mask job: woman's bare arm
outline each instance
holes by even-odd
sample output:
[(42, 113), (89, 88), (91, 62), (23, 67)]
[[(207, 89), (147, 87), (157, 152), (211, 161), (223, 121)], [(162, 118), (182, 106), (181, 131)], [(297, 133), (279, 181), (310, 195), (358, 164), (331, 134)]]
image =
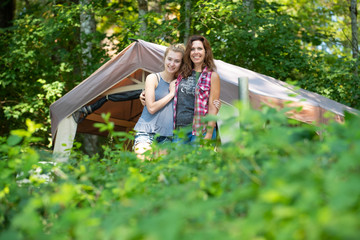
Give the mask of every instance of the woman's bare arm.
[(157, 101), (155, 101), (155, 90), (158, 84), (158, 82), (157, 78), (155, 74), (151, 74), (146, 78), (145, 87), (145, 97), (146, 95), (145, 102), (146, 106), (150, 114), (154, 114), (155, 113), (161, 109), (169, 102), (170, 102), (175, 95), (175, 81), (172, 81), (169, 88), (170, 92), (164, 97), (160, 99)]
[[(214, 115), (218, 115), (217, 114), (219, 110), (220, 89), (220, 79), (219, 75), (215, 72), (213, 72), (211, 78), (211, 86), (209, 100), (209, 105), (208, 114)], [(211, 139), (216, 123), (215, 121), (210, 121), (209, 123), (208, 121), (207, 131), (205, 136), (204, 139)]]

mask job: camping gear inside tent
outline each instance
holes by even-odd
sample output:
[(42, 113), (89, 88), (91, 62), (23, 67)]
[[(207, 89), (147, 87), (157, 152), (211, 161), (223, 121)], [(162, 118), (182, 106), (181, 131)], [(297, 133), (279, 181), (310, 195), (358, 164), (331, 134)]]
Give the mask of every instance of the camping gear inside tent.
[[(114, 122), (116, 131), (127, 131), (132, 130), (141, 114), (143, 107), (138, 98), (144, 86), (145, 79), (148, 74), (161, 71), (163, 67), (163, 57), (166, 47), (141, 40), (137, 40), (103, 65), (89, 77), (50, 106), (51, 122), (51, 130), (54, 147), (54, 154), (61, 154), (55, 158), (59, 161), (66, 160), (73, 142), (76, 132), (95, 134), (102, 134), (92, 125), (97, 122), (102, 122), (101, 113), (111, 112), (110, 121)], [(289, 101), (293, 102), (292, 106), (302, 106), (302, 111), (294, 112), (291, 117), (300, 121), (308, 123), (326, 123), (325, 112), (333, 112), (337, 121), (343, 121), (344, 111), (356, 113), (356, 110), (312, 92), (296, 88), (284, 82), (219, 60), (214, 60), (221, 80), (221, 89), (220, 98), (223, 104), (230, 104), (239, 99), (238, 82), (238, 77), (247, 77), (250, 103), (252, 107), (259, 108), (263, 103), (273, 107), (277, 106), (282, 107)]]

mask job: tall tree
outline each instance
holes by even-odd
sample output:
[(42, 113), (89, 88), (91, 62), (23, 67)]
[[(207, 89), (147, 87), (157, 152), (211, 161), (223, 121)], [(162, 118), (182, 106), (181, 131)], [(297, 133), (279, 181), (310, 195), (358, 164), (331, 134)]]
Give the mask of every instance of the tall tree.
[(350, 0), (350, 14), (351, 20), (352, 38), (352, 55), (353, 57), (356, 61), (354, 74), (355, 74), (356, 77), (358, 74), (358, 36), (357, 17), (357, 0)]
[(185, 22), (184, 39), (184, 43), (185, 45), (187, 41), (190, 36), (191, 17), (191, 0), (185, 0), (185, 7), (184, 11), (185, 15)]
[(149, 1), (148, 4), (148, 9), (149, 11), (153, 11), (159, 14), (163, 13), (162, 12), (162, 1), (160, 0), (151, 0), (153, 1)]
[(92, 43), (93, 42), (89, 41), (89, 36), (95, 32), (95, 27), (96, 25), (94, 17), (89, 8), (90, 4), (90, 0), (80, 0), (80, 5), (82, 6), (82, 10), (80, 13), (80, 39), (82, 47), (82, 51), (83, 73), (83, 77), (86, 77), (86, 67), (88, 64), (88, 60), (92, 58), (91, 52), (92, 48)]
[(12, 22), (14, 18), (15, 8), (15, 0), (2, 0), (0, 4), (0, 28), (4, 28), (12, 26)]
[(254, 8), (254, 0), (243, 0), (243, 4), (247, 11), (248, 12), (252, 11)]
[(139, 30), (140, 36), (145, 36), (147, 28), (147, 24), (145, 16), (148, 12), (148, 1), (146, 0), (138, 0), (138, 11), (140, 23), (140, 32)]
[[(93, 46), (91, 39), (91, 35), (95, 34), (96, 27), (95, 29), (96, 24), (94, 16), (91, 10), (90, 0), (80, 0), (80, 3), (82, 10), (80, 13), (80, 39), (82, 51), (82, 74), (83, 78), (86, 78), (88, 74), (86, 70), (93, 55), (91, 54)], [(96, 153), (99, 151), (98, 140), (99, 140), (97, 135), (84, 134), (83, 144), (85, 152), (91, 155)]]

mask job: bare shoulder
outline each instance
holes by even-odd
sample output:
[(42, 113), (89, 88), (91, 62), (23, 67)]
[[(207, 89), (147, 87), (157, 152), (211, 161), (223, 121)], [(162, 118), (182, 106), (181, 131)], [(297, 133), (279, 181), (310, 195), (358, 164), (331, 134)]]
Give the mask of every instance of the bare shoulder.
[(152, 81), (157, 80), (157, 77), (155, 73), (153, 73), (149, 74), (146, 78), (146, 81), (149, 81), (147, 80)]
[(220, 78), (218, 73), (214, 71), (213, 73), (212, 71), (211, 77), (211, 81), (220, 81)]
[(145, 86), (153, 86), (157, 87), (158, 82), (156, 74), (152, 73), (150, 74), (146, 77)]

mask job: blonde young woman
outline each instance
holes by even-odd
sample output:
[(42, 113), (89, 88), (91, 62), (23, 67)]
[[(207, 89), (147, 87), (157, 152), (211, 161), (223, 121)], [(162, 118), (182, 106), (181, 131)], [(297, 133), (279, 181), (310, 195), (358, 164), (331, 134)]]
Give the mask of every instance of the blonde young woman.
[(185, 49), (184, 44), (174, 44), (167, 48), (164, 55), (164, 70), (158, 73), (154, 73), (147, 76), (145, 84), (145, 93), (146, 97), (145, 104), (142, 114), (134, 128), (136, 132), (134, 144), (134, 150), (138, 157), (142, 159), (145, 152), (151, 149), (151, 146), (154, 141), (161, 143), (170, 142), (173, 135), (173, 99), (175, 95), (175, 81), (182, 66)]

